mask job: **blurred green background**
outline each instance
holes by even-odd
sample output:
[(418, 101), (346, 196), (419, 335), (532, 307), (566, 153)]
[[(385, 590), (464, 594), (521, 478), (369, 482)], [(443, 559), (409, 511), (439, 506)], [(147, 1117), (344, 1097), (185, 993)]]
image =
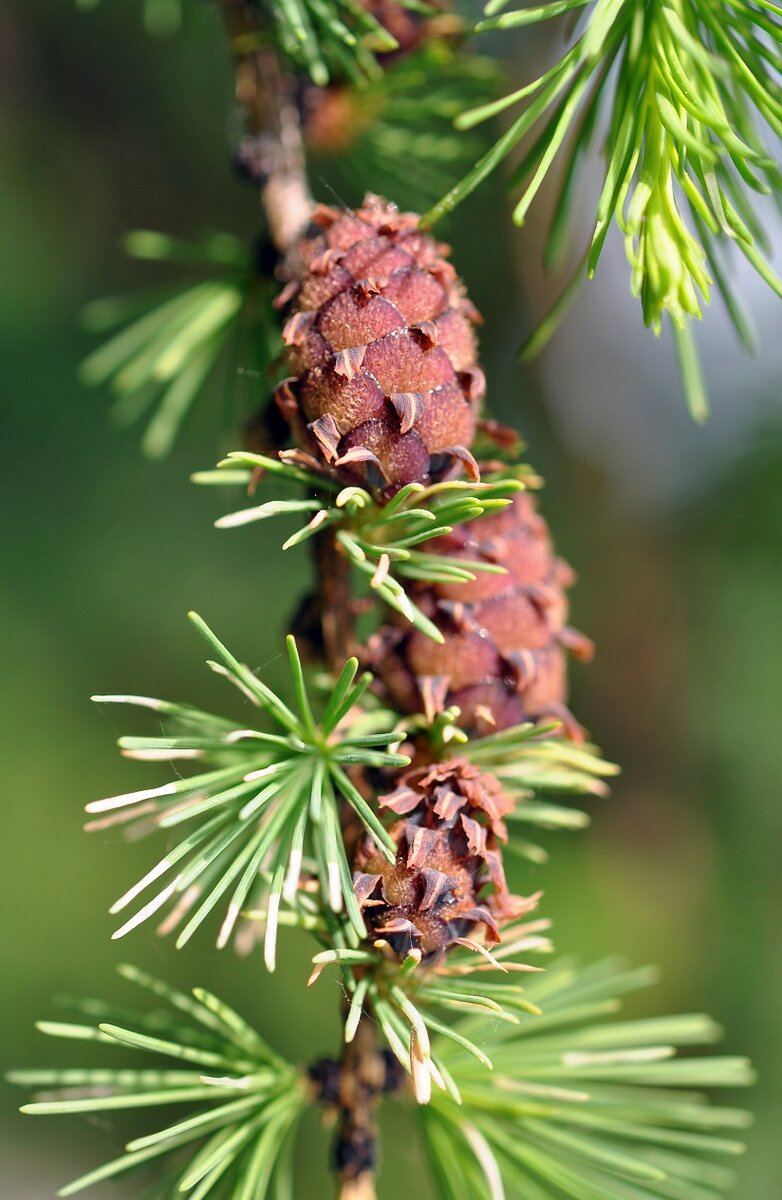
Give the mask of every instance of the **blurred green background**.
[[(1, 591), (3, 776), (2, 1020), (5, 1065), (45, 1066), (63, 1049), (33, 1031), (57, 992), (120, 996), (112, 966), (127, 958), (186, 986), (199, 982), (224, 994), (288, 1053), (303, 1058), (334, 1050), (338, 993), (335, 981), (304, 990), (308, 944), (291, 939), (277, 977), (201, 942), (179, 954), (145, 928), (120, 945), (110, 942), (109, 904), (149, 863), (149, 846), (123, 846), (116, 836), (81, 834), (81, 808), (88, 799), (157, 781), (156, 769), (122, 762), (112, 744), (122, 718), (89, 705), (93, 691), (137, 691), (217, 706), (224, 697), (183, 614), (195, 606), (240, 655), (276, 678), (286, 611), (307, 577), (304, 555), (281, 556), (277, 531), (261, 527), (220, 534), (211, 527), (222, 499), (187, 482), (234, 442), (230, 423), (260, 399), (261, 385), (252, 375), (217, 375), (173, 456), (161, 466), (140, 458), (136, 434), (112, 426), (105, 397), (79, 388), (75, 366), (94, 342), (79, 330), (78, 310), (91, 297), (149, 283), (154, 270), (122, 260), (117, 244), (125, 228), (155, 228), (186, 237), (216, 227), (249, 238), (257, 225), (256, 197), (230, 176), (231, 77), (217, 19), (209, 3), (192, 3), (181, 35), (160, 42), (143, 35), (136, 0), (113, 0), (86, 14), (63, 0), (18, 0), (0, 9), (0, 209), (3, 430)], [(491, 189), (462, 210), (446, 233), (486, 324), (483, 342), (493, 412), (524, 430), (531, 459), (547, 478), (546, 509), (560, 548), (581, 574), (573, 599), (574, 623), (594, 636), (600, 649), (594, 666), (574, 669), (574, 710), (625, 772), (586, 834), (557, 836), (550, 866), (516, 873), (519, 889), (543, 887), (562, 951), (586, 959), (612, 952), (665, 966), (664, 982), (645, 1001), (648, 1011), (709, 1009), (727, 1027), (726, 1050), (752, 1055), (762, 1072), (751, 1102), (758, 1115), (735, 1195), (742, 1200), (770, 1200), (782, 1193), (778, 1137), (782, 1044), (780, 1025), (779, 719), (782, 658), (782, 430), (778, 314), (760, 291), (750, 296), (766, 345), (757, 359), (743, 357), (715, 309), (700, 336), (716, 415), (704, 430), (688, 423), (668, 346), (642, 331), (618, 244), (535, 371), (515, 366), (515, 346), (552, 297), (536, 261), (545, 201), (523, 234), (512, 232)], [(124, 1121), (20, 1118), (9, 1089), (3, 1094), (2, 1193), (17, 1200), (45, 1200), (68, 1178), (119, 1150), (129, 1128)], [(394, 1167), (381, 1182), (381, 1197), (427, 1196), (415, 1145), (392, 1112), (388, 1131)], [(305, 1178), (322, 1195), (324, 1136), (313, 1124)], [(141, 1194), (130, 1184), (106, 1187), (101, 1196)]]

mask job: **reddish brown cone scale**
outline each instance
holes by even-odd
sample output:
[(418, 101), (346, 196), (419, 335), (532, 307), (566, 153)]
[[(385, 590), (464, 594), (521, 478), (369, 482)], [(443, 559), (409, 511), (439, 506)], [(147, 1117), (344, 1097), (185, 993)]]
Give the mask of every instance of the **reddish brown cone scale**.
[(475, 473), (470, 447), (485, 386), (476, 358), (474, 326), (479, 319), (447, 257), (448, 249), (420, 230), (416, 214), (403, 214), (385, 201), (370, 195), (356, 213), (321, 207), (315, 211), (313, 232), (296, 247), (297, 278), (279, 298), (290, 310), (283, 332), (292, 376), (278, 390), (278, 402), (301, 446), (351, 482), (390, 492), (412, 481), (430, 482), (466, 470)]
[(494, 777), (481, 773), (464, 759), (455, 759), (405, 774), (395, 792), (380, 798), (380, 805), (401, 816), (390, 832), (399, 847), (396, 861), (391, 865), (367, 837), (360, 843), (355, 863), (354, 886), (367, 923), (375, 935), (388, 941), (401, 958), (411, 949), (420, 950), (425, 959), (435, 958), (455, 942), (465, 938), (498, 942), (498, 923), (532, 909), (538, 896), (527, 899), (511, 895), (507, 889), (499, 846), (507, 838), (502, 818), (512, 806)]
[(574, 581), (570, 566), (553, 554), (548, 529), (529, 493), (520, 493), (507, 509), (456, 528), (453, 533), (427, 547), (459, 559), (492, 562), (505, 568), (506, 574), (478, 574), (473, 582), (426, 584), (410, 591), (416, 602), (437, 625), (445, 638), (442, 645), (404, 624), (384, 630), (374, 642), (372, 664), (396, 704), (407, 711), (436, 710), (454, 703), (460, 707), (464, 727), (482, 733), (552, 716), (564, 720), (568, 732), (578, 737), (578, 727), (567, 709), (567, 650), (586, 660), (592, 656), (591, 641), (568, 627), (566, 589)]

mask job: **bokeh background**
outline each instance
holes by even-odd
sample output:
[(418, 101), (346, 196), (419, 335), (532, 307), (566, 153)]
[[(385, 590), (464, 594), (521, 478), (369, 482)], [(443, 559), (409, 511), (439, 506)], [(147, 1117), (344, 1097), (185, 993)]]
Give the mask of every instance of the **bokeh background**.
[[(92, 692), (124, 690), (219, 704), (222, 696), (183, 613), (193, 606), (249, 661), (277, 677), (285, 613), (307, 576), (304, 555), (280, 555), (276, 531), (260, 526), (225, 534), (212, 529), (220, 498), (188, 484), (188, 474), (231, 446), (234, 415), (260, 398), (258, 380), (231, 372), (216, 376), (172, 457), (161, 465), (141, 458), (136, 434), (113, 426), (105, 396), (85, 392), (76, 381), (76, 364), (95, 343), (79, 327), (80, 307), (93, 296), (147, 284), (155, 272), (122, 259), (117, 243), (126, 228), (154, 228), (187, 237), (216, 227), (248, 238), (257, 225), (256, 199), (226, 168), (232, 79), (212, 6), (193, 3), (181, 34), (160, 42), (143, 35), (136, 0), (114, 0), (87, 14), (60, 0), (7, 0), (0, 9), (0, 211), (3, 428), (1, 636), (2, 640), (2, 1019), (4, 1065), (46, 1066), (62, 1049), (33, 1030), (57, 993), (120, 995), (112, 967), (127, 958), (182, 985), (205, 984), (257, 1019), (284, 1051), (303, 1058), (332, 1050), (336, 1036), (337, 984), (303, 989), (308, 945), (291, 937), (278, 975), (269, 980), (257, 960), (239, 963), (201, 941), (181, 953), (142, 930), (124, 944), (111, 943), (108, 905), (148, 862), (149, 848), (79, 831), (85, 801), (152, 781), (154, 769), (121, 762), (112, 744), (122, 719), (88, 704)], [(612, 953), (664, 965), (664, 981), (644, 1001), (647, 1011), (708, 1009), (727, 1026), (726, 1050), (753, 1056), (762, 1074), (750, 1101), (758, 1116), (735, 1195), (742, 1200), (770, 1200), (782, 1193), (778, 1135), (782, 1070), (779, 832), (780, 722), (782, 655), (782, 424), (779, 310), (748, 274), (742, 283), (760, 329), (762, 349), (754, 360), (740, 352), (715, 305), (699, 335), (715, 414), (704, 429), (686, 417), (669, 343), (645, 332), (629, 295), (621, 244), (610, 243), (602, 269), (534, 370), (516, 367), (515, 347), (554, 294), (536, 261), (546, 199), (523, 234), (512, 231), (491, 188), (461, 211), (447, 233), (486, 325), (483, 342), (493, 412), (524, 430), (531, 459), (548, 480), (544, 503), (560, 549), (580, 571), (572, 615), (599, 644), (595, 665), (574, 669), (574, 709), (623, 772), (611, 799), (597, 804), (591, 831), (550, 840), (553, 864), (517, 875), (519, 888), (544, 887), (561, 950), (585, 959)], [(21, 1119), (9, 1088), (3, 1093), (2, 1194), (20, 1200), (47, 1200), (64, 1181), (120, 1149), (129, 1126), (121, 1120)], [(393, 1113), (388, 1130), (395, 1165), (381, 1183), (381, 1197), (428, 1195), (414, 1143)], [(313, 1124), (301, 1185), (323, 1195), (324, 1136)], [(105, 1187), (101, 1196), (140, 1195), (132, 1182)]]

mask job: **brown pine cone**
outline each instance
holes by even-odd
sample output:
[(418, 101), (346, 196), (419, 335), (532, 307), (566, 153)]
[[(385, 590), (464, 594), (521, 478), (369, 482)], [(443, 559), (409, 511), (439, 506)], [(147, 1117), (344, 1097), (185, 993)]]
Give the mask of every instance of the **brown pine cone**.
[(587, 661), (592, 655), (592, 642), (566, 625), (568, 607), (565, 590), (575, 579), (571, 567), (553, 554), (548, 528), (529, 493), (523, 492), (503, 511), (457, 527), (453, 533), (426, 546), (455, 558), (496, 563), (506, 568), (506, 574), (478, 574), (473, 582), (421, 584), (411, 590), (412, 599), (441, 630), (445, 640), (441, 645), (406, 625), (383, 629), (370, 646), (371, 664), (396, 705), (409, 712), (425, 710), (431, 715), (454, 703), (461, 709), (460, 724), (478, 734), (548, 717), (561, 718), (572, 737), (581, 731), (566, 707), (567, 689), (566, 650)]
[(355, 857), (354, 886), (367, 923), (374, 934), (387, 940), (401, 959), (411, 948), (420, 950), (425, 961), (435, 958), (455, 942), (478, 935), (491, 944), (500, 940), (498, 924), (533, 908), (538, 900), (511, 896), (506, 885), (499, 843), (508, 840), (502, 818), (512, 806), (494, 777), (482, 773), (464, 759), (455, 759), (407, 773), (395, 791), (380, 798), (380, 804), (402, 817), (389, 831), (399, 847), (396, 862), (390, 865), (369, 838), (362, 839)]
[(334, 469), (346, 482), (363, 484), (390, 493), (408, 482), (439, 480), (464, 467), (477, 477), (477, 469), (468, 449), (474, 437), (477, 409), (485, 391), (484, 378), (476, 363), (476, 341), (472, 327), (479, 319), (446, 255), (447, 248), (419, 230), (416, 214), (402, 214), (392, 205), (370, 194), (356, 213), (320, 207), (314, 215), (315, 232), (294, 249), (295, 277), (279, 297), (279, 306), (291, 305), (283, 333), (293, 377), (281, 384), (276, 396), (300, 446)]

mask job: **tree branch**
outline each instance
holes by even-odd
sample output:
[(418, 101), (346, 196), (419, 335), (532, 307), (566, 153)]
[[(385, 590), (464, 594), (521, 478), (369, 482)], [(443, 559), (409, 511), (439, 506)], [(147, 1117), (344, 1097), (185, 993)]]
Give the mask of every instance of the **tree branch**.
[(363, 1013), (352, 1042), (346, 1044), (340, 1065), (339, 1117), (334, 1154), (339, 1200), (375, 1200), (375, 1175), (377, 1167), (378, 1134), (376, 1120), (377, 1108), (386, 1083), (386, 1067), (384, 1058), (379, 1048), (375, 1023)]
[(259, 186), (272, 240), (280, 254), (288, 251), (309, 222), (314, 205), (307, 181), (295, 79), (283, 70), (264, 29), (261, 8), (252, 0), (219, 0), (235, 64), (235, 95), (244, 115), (245, 131), (235, 154), (237, 168)]
[(316, 574), (316, 588), (325, 658), (328, 666), (333, 672), (338, 673), (355, 649), (354, 628), (354, 599), (350, 584), (351, 570), (350, 565), (332, 530), (326, 529), (319, 533), (314, 540), (314, 559)]
[[(245, 132), (234, 157), (239, 170), (259, 186), (272, 242), (281, 255), (287, 254), (308, 224), (314, 205), (308, 186), (294, 79), (284, 72), (264, 33), (259, 7), (251, 0), (219, 0), (235, 63), (236, 97), (244, 115)], [(352, 1042), (346, 1045), (339, 1065), (338, 1126), (334, 1157), (340, 1200), (375, 1200), (375, 1174), (377, 1159), (376, 1111), (385, 1083), (386, 1069), (373, 1022), (364, 1014)], [(316, 539), (314, 550), (321, 627), (326, 663), (337, 673), (352, 652), (354, 637), (354, 607), (350, 584), (350, 567), (332, 534), (327, 530)]]

